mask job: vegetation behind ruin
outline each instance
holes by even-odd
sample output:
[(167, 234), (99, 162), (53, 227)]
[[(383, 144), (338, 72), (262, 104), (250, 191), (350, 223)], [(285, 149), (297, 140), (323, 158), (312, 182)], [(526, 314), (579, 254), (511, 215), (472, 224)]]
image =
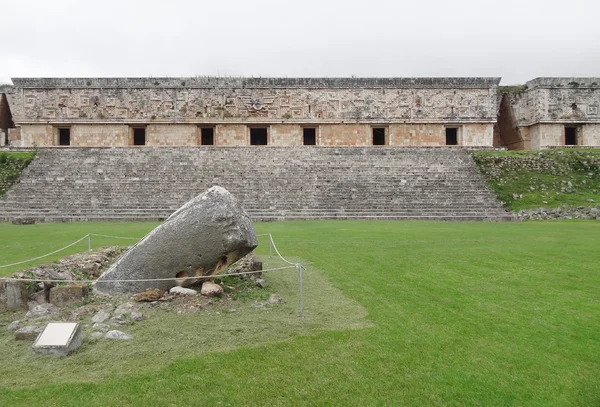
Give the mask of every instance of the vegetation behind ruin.
[(0, 152), (0, 197), (4, 194), (19, 177), (21, 173), (29, 164), (35, 156), (36, 152)]
[(557, 149), (555, 150), (529, 151), (477, 151), (472, 153), (475, 161), (489, 184), (505, 208), (515, 211), (538, 208), (581, 207), (588, 207), (597, 206), (600, 201), (600, 150), (594, 149)]

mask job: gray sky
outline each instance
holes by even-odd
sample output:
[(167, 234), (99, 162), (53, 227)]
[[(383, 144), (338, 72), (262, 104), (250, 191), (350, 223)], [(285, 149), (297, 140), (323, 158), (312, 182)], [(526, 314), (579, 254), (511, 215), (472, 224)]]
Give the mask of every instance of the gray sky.
[(118, 0), (0, 0), (0, 83), (7, 83), (11, 77), (160, 76), (353, 76), (501, 76), (504, 84), (522, 83), (539, 76), (600, 76), (600, 0), (492, 0), (413, 0), (409, 1), (375, 0), (209, 0), (150, 0), (142, 1)]

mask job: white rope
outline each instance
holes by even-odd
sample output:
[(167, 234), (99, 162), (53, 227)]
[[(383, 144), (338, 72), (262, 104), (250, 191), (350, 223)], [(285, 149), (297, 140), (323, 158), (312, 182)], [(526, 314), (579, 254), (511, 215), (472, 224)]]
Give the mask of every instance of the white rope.
[(300, 264), (290, 262), (283, 257), (278, 250), (274, 242), (273, 238), (271, 234), (269, 234), (270, 237), (270, 241), (273, 248), (279, 257), (286, 263), (295, 266), (293, 267), (298, 267), (299, 265)]
[[(88, 234), (78, 240), (64, 247), (50, 253), (23, 261), (5, 265), (1, 265), (0, 268), (5, 268), (30, 262), (47, 257), (65, 250), (70, 247), (92, 236), (108, 238), (136, 240), (143, 240), (137, 238), (116, 236), (97, 234)], [(276, 253), (282, 261), (296, 268), (301, 265), (289, 261), (282, 256), (276, 246), (273, 239), (272, 234), (268, 233), (269, 234), (261, 234), (256, 236), (258, 237), (269, 236), (270, 243)], [(57, 280), (35, 279), (0, 278), (0, 281), (10, 281), (14, 280), (29, 281), (67, 282), (75, 281), (82, 282), (92, 282), (96, 280)], [(109, 280), (112, 281), (128, 282), (145, 281), (158, 281), (173, 280), (170, 278), (168, 279), (159, 279), (123, 280)], [(219, 276), (234, 275), (241, 275), (245, 273), (239, 274), (224, 274)], [(190, 278), (206, 278), (202, 276), (198, 276), (196, 277), (187, 277)], [(263, 270), (267, 272), (272, 270)], [(276, 271), (280, 269), (272, 269)], [(244, 274), (250, 274), (250, 272)], [(185, 280), (187, 278), (181, 278)]]
[(134, 240), (138, 241), (142, 239), (138, 238), (128, 237), (114, 236), (98, 234), (90, 234), (90, 236), (92, 236), (108, 238), (122, 239), (129, 240)]
[(55, 279), (33, 278), (0, 277), (0, 281), (13, 281), (36, 282), (74, 283), (93, 283), (98, 282), (102, 283), (133, 282), (141, 282), (164, 281), (198, 279), (207, 279), (218, 278), (228, 276), (235, 276), (260, 273), (265, 272), (277, 271), (295, 268), (297, 266), (285, 266), (287, 267), (282, 267), (270, 269), (235, 273), (219, 274), (202, 276), (182, 277), (176, 277), (156, 279), (132, 279), (110, 280), (65, 280)]
[(16, 265), (18, 265), (26, 263), (40, 259), (55, 254), (64, 250), (80, 242), (89, 237), (89, 234), (80, 239), (62, 248), (47, 254), (23, 261), (5, 265), (0, 266), (0, 268), (4, 268)]

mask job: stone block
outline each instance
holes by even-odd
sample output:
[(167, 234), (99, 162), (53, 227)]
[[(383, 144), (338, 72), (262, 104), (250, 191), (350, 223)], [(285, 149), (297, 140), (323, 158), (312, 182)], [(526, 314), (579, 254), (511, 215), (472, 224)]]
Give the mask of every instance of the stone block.
[(51, 304), (55, 305), (59, 307), (66, 305), (73, 304), (83, 304), (85, 299), (88, 295), (89, 291), (87, 286), (76, 284), (71, 285), (63, 286), (58, 286), (51, 288), (49, 300)]
[(82, 345), (82, 330), (79, 323), (61, 322), (50, 322), (44, 329), (37, 338), (32, 347), (33, 351), (38, 354), (59, 356), (64, 357), (76, 350)]
[(41, 332), (42, 328), (32, 325), (28, 325), (18, 329), (14, 332), (15, 338), (17, 340), (35, 340)]
[(0, 308), (4, 308), (10, 310), (28, 310), (27, 300), (28, 301), (29, 290), (27, 289), (26, 282), (13, 280), (14, 281), (4, 281), (0, 282)]

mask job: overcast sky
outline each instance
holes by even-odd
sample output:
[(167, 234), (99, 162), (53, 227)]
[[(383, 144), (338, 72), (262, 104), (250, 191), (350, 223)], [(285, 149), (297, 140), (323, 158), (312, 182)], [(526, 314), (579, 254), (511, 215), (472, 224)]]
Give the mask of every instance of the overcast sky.
[(405, 77), (420, 76), (501, 76), (504, 84), (522, 83), (539, 76), (600, 76), (600, 0), (594, 0), (453, 0), (361, 0), (212, 0), (208, 1), (160, 0), (131, 1), (127, 0), (0, 0), (0, 83), (8, 83), (11, 77), (162, 76), (325, 76)]

